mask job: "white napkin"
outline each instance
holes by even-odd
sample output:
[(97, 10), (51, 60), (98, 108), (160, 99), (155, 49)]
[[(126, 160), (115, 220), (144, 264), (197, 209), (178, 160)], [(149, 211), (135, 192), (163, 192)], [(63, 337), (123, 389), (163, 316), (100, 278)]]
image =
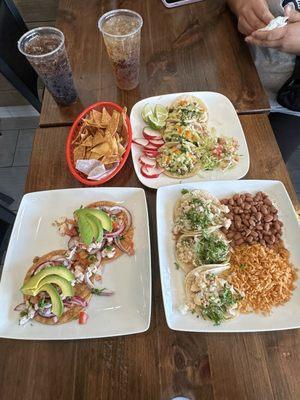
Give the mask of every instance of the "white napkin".
[(287, 23), (289, 17), (286, 17), (280, 16), (276, 18), (270, 21), (270, 23), (265, 27), (257, 30), (260, 31), (270, 31), (274, 29), (283, 27), (288, 24)]

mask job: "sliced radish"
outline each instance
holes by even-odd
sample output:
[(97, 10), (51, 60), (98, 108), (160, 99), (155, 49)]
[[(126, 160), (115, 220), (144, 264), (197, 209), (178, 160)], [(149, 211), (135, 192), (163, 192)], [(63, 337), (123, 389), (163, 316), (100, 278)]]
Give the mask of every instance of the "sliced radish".
[(158, 152), (153, 150), (146, 150), (144, 149), (143, 151), (144, 155), (145, 155), (150, 158), (154, 158), (155, 159), (158, 154)]
[(157, 151), (157, 146), (151, 145), (153, 144), (148, 143), (145, 147), (144, 145), (144, 150), (149, 151)]
[(139, 159), (140, 162), (144, 165), (148, 167), (155, 167), (156, 165), (156, 160), (154, 159), (152, 159), (144, 155), (142, 155)]
[(162, 138), (161, 134), (157, 131), (152, 129), (149, 127), (145, 127), (143, 130), (143, 134), (145, 138), (149, 140), (156, 139), (160, 139)]
[(141, 146), (145, 146), (149, 144), (149, 141), (147, 139), (141, 138), (137, 138), (133, 140), (134, 143)]
[(158, 178), (159, 176), (163, 171), (162, 169), (156, 167), (150, 168), (149, 168), (144, 165), (141, 168), (141, 172), (144, 177), (149, 178)]
[(149, 144), (151, 144), (157, 147), (160, 147), (165, 144), (164, 140), (162, 139), (156, 139), (158, 140), (151, 139), (150, 141), (149, 139)]

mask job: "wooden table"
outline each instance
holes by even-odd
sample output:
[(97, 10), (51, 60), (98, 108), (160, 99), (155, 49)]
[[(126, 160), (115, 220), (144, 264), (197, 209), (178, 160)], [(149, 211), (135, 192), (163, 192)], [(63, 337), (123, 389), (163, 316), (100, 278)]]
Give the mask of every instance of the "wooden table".
[[(66, 37), (66, 44), (79, 96), (78, 102), (74, 105), (62, 108), (57, 105), (46, 90), (39, 126), (60, 126), (72, 123), (78, 114), (88, 105), (98, 100), (110, 100), (125, 105), (130, 109), (136, 101), (151, 96), (169, 93), (206, 90), (219, 92), (229, 97), (239, 113), (263, 112), (269, 109), (269, 104), (260, 82), (246, 45), (236, 29), (236, 25), (224, 4), (224, 0), (208, 0), (183, 7), (167, 9), (160, 0), (108, 0), (104, 1), (94, 0), (85, 1), (79, 0), (61, 0), (60, 2), (56, 26), (63, 31)], [(115, 8), (127, 8), (135, 10), (142, 15), (144, 22), (142, 37), (140, 84), (135, 90), (127, 92), (117, 89), (103, 42), (97, 27), (97, 21), (104, 12)]]
[[(57, 342), (0, 340), (0, 364), (1, 400), (51, 400), (55, 399), (68, 400), (129, 400), (168, 400), (175, 396), (182, 395), (194, 400), (298, 400), (300, 396), (300, 381), (299, 377), (300, 363), (300, 331), (241, 334), (199, 334), (171, 331), (166, 325), (161, 292), (157, 248), (155, 204), (156, 194), (155, 190), (145, 189), (148, 201), (152, 252), (153, 293), (151, 323), (150, 329), (143, 334), (115, 338)], [(37, 129), (25, 191), (33, 191), (81, 186), (69, 173), (65, 160), (64, 149), (68, 127)], [(266, 115), (240, 116), (246, 135), (252, 162), (247, 178), (264, 179), (279, 179), (284, 183), (294, 203), (297, 204), (297, 199)], [(106, 185), (142, 187), (133, 170), (130, 157), (122, 172)], [(268, 154), (260, 150), (268, 148)]]

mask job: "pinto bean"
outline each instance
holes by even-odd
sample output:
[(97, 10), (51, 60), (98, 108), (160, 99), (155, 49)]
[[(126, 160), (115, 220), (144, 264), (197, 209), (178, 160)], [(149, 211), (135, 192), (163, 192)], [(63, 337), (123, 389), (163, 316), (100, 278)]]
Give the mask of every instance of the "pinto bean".
[(272, 221), (273, 219), (273, 215), (272, 214), (268, 214), (264, 216), (264, 221), (267, 223)]

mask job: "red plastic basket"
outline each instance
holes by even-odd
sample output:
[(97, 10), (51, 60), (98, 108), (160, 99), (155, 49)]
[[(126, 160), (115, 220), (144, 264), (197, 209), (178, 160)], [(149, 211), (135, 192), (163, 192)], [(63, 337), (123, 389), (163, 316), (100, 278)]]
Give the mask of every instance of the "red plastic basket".
[(75, 168), (74, 160), (73, 155), (73, 147), (72, 142), (79, 128), (80, 123), (83, 118), (93, 109), (100, 111), (105, 107), (107, 111), (111, 114), (114, 109), (119, 112), (123, 111), (122, 107), (112, 102), (98, 102), (91, 105), (82, 112), (77, 118), (74, 122), (72, 126), (68, 135), (66, 146), (66, 158), (69, 169), (72, 175), (80, 182), (88, 186), (98, 186), (110, 180), (121, 170), (125, 163), (128, 157), (130, 150), (132, 142), (132, 131), (130, 121), (128, 116), (126, 114), (126, 119), (128, 130), (128, 142), (125, 153), (123, 155), (118, 167), (114, 170), (107, 176), (100, 180), (90, 180), (86, 178), (86, 176)]

